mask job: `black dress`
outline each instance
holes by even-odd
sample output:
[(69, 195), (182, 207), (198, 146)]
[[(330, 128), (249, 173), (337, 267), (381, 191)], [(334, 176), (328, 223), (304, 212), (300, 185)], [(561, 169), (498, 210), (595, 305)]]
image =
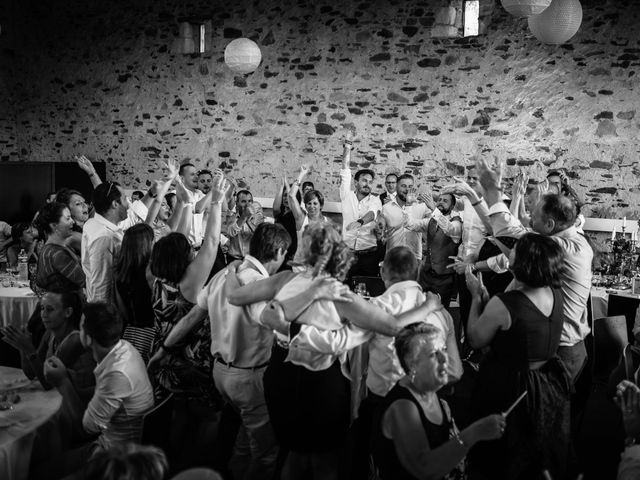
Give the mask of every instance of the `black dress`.
[[(396, 384), (393, 388), (384, 398), (374, 418), (372, 442), (372, 450), (376, 466), (379, 470), (380, 475), (383, 480), (416, 480), (416, 477), (404, 468), (399, 460), (393, 440), (386, 438), (382, 430), (382, 423), (383, 417), (388, 408), (396, 401), (402, 399), (412, 401), (418, 410), (424, 431), (427, 437), (431, 451), (444, 444), (454, 437), (458, 432), (447, 405), (444, 400), (439, 399), (443, 413), (443, 421), (440, 425), (429, 422), (420, 404), (406, 387)], [(464, 460), (450, 472), (441, 479), (458, 480), (465, 478), (465, 462)]]
[[(565, 478), (569, 459), (570, 431), (569, 401), (571, 389), (571, 380), (561, 360), (556, 356), (563, 325), (563, 300), (560, 290), (553, 290), (554, 304), (550, 317), (545, 316), (522, 291), (513, 291), (497, 294), (511, 315), (511, 327), (507, 330), (499, 330), (491, 342), (491, 350), (481, 364), (472, 396), (473, 419), (506, 411), (518, 396), (526, 389), (527, 395), (509, 415), (504, 436), (498, 440), (477, 443), (469, 454), (469, 468), (472, 478), (507, 479), (539, 479), (546, 468), (553, 478)], [(529, 369), (530, 362), (546, 361), (539, 369)]]

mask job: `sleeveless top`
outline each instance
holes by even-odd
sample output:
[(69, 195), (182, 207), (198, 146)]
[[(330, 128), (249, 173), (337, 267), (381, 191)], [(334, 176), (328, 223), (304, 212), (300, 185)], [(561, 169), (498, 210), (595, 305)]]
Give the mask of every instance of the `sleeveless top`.
[[(459, 432), (451, 416), (447, 403), (439, 398), (441, 408), (443, 412), (443, 422), (439, 425), (435, 424), (428, 420), (421, 405), (413, 395), (406, 387), (397, 384), (384, 398), (374, 419), (372, 442), (372, 449), (376, 467), (378, 467), (383, 480), (416, 480), (416, 477), (404, 468), (396, 452), (396, 447), (393, 440), (386, 437), (383, 432), (382, 426), (384, 415), (388, 409), (395, 401), (403, 399), (411, 401), (418, 410), (423, 429), (428, 440), (430, 449), (434, 450), (456, 436)], [(442, 480), (461, 480), (466, 478), (466, 462), (464, 458), (453, 470), (444, 476)]]
[(517, 367), (523, 367), (530, 362), (549, 360), (556, 355), (559, 344), (563, 326), (563, 298), (559, 289), (553, 289), (554, 304), (551, 314), (547, 316), (543, 315), (536, 305), (522, 292), (518, 290), (514, 290), (496, 295), (505, 305), (511, 316), (511, 327), (507, 330), (498, 330), (491, 344), (491, 355), (497, 360)]

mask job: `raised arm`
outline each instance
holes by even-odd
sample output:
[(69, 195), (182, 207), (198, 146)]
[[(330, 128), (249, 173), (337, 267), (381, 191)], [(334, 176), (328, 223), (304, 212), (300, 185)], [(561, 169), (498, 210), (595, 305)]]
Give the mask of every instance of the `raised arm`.
[(274, 217), (282, 213), (282, 206), (283, 192), (288, 194), (289, 188), (286, 176), (286, 174), (283, 178), (282, 186), (277, 191), (273, 203), (272, 208)]
[(88, 176), (91, 182), (94, 189), (103, 182), (98, 175), (92, 163), (84, 154), (79, 157), (74, 155), (74, 158), (78, 165)]
[(351, 152), (353, 148), (353, 144), (350, 138), (347, 138), (343, 144), (343, 154), (340, 175), (341, 181), (339, 190), (341, 202), (351, 190), (351, 171), (349, 167), (351, 156)]
[(174, 160), (169, 160), (162, 166), (165, 172), (163, 181), (157, 181), (156, 190), (156, 196), (153, 200), (149, 208), (145, 222), (150, 225), (153, 225), (160, 210), (163, 201), (173, 181), (177, 178), (179, 170), (178, 163)]
[(221, 172), (217, 171), (212, 183), (210, 212), (201, 248), (195, 258), (188, 266), (184, 276), (180, 283), (180, 289), (185, 299), (193, 303), (196, 302), (197, 295), (204, 285), (211, 271), (215, 260), (220, 239), (222, 216), (221, 210), (225, 195), (226, 190), (228, 187)]
[(511, 322), (511, 318), (509, 312), (504, 304), (497, 296), (490, 299), (482, 281), (481, 273), (479, 278), (474, 275), (469, 267), (465, 273), (467, 286), (472, 296), (472, 302), (469, 315), (466, 334), (472, 348), (479, 349), (488, 345), (499, 330), (509, 329)]
[(294, 182), (288, 192), (289, 205), (294, 216), (296, 224), (296, 230), (299, 231), (302, 227), (306, 215), (302, 209), (299, 202), (297, 198), (297, 194), (299, 191), (301, 183), (303, 179), (310, 169), (305, 165), (301, 165), (300, 170), (298, 177)]

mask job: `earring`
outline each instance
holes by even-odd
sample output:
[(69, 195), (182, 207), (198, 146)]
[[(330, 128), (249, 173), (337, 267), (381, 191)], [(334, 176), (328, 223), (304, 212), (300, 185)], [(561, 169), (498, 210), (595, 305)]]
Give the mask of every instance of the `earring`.
[(411, 383), (414, 383), (416, 375), (416, 371), (414, 370), (412, 370), (410, 376)]

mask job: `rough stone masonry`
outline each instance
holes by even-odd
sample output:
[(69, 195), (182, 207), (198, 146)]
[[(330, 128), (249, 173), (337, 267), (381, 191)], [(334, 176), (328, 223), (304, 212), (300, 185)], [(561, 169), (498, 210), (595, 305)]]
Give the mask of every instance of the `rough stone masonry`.
[[(47, 2), (9, 0), (2, 3), (0, 51), (0, 160), (5, 161), (67, 160), (79, 153), (108, 162), (108, 175), (130, 189), (144, 187), (161, 158), (189, 159), (201, 167), (227, 165), (258, 196), (272, 196), (284, 173), (291, 175), (301, 162), (311, 163), (316, 186), (336, 201), (341, 140), (348, 129), (355, 133), (357, 144), (353, 167), (372, 167), (376, 172), (405, 171), (419, 176), (419, 186), (443, 185), (452, 174), (463, 174), (475, 153), (491, 154), (506, 161), (508, 179), (522, 166), (534, 178), (541, 178), (548, 167), (568, 167), (572, 180), (587, 202), (587, 216), (640, 217), (639, 139), (640, 2), (628, 0), (583, 0), (584, 19), (579, 33), (563, 46), (544, 46), (527, 31), (526, 20), (511, 17), (496, 3), (487, 34), (473, 39), (431, 39), (429, 33), (439, 1), (413, 0), (259, 0), (251, 1), (157, 0), (118, 1), (54, 0)], [(235, 77), (223, 63), (223, 49), (231, 39), (242, 36), (255, 40), (262, 47), (263, 63), (254, 74)], [(201, 56), (175, 54), (172, 46), (177, 39), (179, 21), (183, 16), (211, 20), (213, 28), (207, 41), (210, 51)]]

